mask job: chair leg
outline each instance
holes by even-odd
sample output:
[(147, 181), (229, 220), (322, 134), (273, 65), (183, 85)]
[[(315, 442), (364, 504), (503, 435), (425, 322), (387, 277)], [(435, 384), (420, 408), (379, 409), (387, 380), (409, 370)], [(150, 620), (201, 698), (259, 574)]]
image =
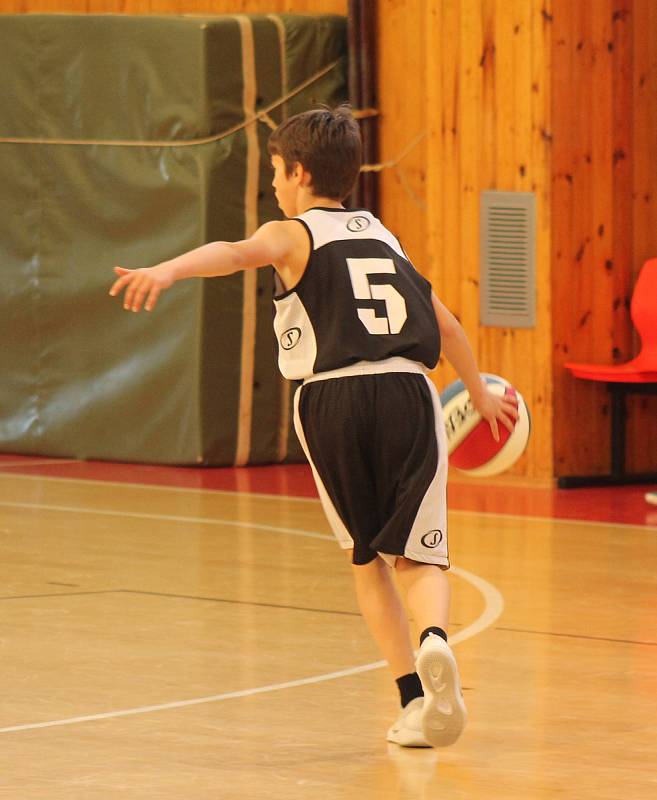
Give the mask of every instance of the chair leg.
[(609, 474), (597, 475), (566, 475), (557, 477), (557, 487), (566, 489), (584, 487), (604, 487), (634, 484), (657, 483), (657, 471), (638, 473), (625, 473), (626, 421), (627, 412), (625, 398), (627, 393), (651, 395), (657, 395), (657, 382), (643, 384), (629, 384), (607, 383), (607, 387), (611, 395), (611, 419), (610, 423), (611, 435), (611, 470)]
[(626, 408), (625, 397), (626, 391), (623, 384), (607, 383), (611, 396), (611, 475), (617, 478), (625, 475), (626, 414)]

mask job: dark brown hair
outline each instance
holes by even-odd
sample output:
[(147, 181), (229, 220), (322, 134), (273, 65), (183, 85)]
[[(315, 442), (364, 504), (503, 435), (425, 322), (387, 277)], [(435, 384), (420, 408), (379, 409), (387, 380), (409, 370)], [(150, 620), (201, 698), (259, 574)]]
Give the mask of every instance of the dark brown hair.
[(350, 194), (358, 176), (361, 164), (361, 140), (360, 131), (348, 105), (344, 104), (332, 109), (326, 107), (300, 113), (288, 119), (272, 132), (268, 143), (269, 155), (278, 155), (284, 160), (287, 176), (292, 174), (296, 162), (312, 175), (312, 191), (315, 196), (342, 200)]

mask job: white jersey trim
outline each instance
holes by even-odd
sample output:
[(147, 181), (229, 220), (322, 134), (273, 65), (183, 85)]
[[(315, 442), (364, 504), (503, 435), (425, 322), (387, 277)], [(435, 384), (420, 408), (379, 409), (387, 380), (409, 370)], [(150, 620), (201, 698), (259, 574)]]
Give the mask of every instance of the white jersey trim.
[[(319, 250), (325, 245), (333, 241), (376, 240), (384, 242), (396, 253), (405, 259), (407, 258), (398, 240), (370, 211), (362, 210), (330, 209), (331, 213), (326, 213), (327, 209), (309, 209), (309, 210), (294, 218), (305, 223), (311, 232), (312, 246), (313, 252)], [(363, 221), (363, 227), (353, 228), (352, 223), (359, 220)]]
[(301, 380), (304, 376), (312, 373), (317, 355), (317, 342), (314, 328), (306, 310), (298, 294), (293, 292), (282, 298), (273, 300), (276, 311), (273, 324), (278, 343), (278, 363), (280, 371), (285, 378), (291, 380)]
[(428, 375), (429, 370), (425, 365), (402, 357), (397, 356), (373, 362), (361, 361), (354, 364), (333, 370), (321, 372), (305, 378), (304, 384), (317, 381), (345, 377), (396, 372), (407, 372)]

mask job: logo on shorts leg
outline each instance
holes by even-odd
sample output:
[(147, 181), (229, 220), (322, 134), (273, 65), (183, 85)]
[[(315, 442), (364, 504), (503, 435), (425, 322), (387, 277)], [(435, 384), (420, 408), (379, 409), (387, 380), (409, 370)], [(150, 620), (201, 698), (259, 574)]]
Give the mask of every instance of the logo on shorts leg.
[(301, 337), (301, 329), (298, 327), (292, 327), (283, 333), (280, 338), (281, 347), (285, 350), (290, 350), (297, 345)]
[(424, 534), (421, 540), (422, 545), (428, 548), (432, 549), (436, 548), (440, 545), (443, 540), (444, 536), (441, 530), (436, 529), (428, 532), (429, 533)]

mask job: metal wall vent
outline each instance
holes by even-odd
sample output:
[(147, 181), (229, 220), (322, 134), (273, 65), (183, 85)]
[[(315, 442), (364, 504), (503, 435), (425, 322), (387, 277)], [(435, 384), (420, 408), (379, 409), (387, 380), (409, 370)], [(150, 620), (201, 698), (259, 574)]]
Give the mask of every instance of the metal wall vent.
[(481, 195), (481, 237), (480, 320), (482, 325), (505, 327), (534, 327), (535, 320), (535, 193), (517, 192), (483, 191)]

